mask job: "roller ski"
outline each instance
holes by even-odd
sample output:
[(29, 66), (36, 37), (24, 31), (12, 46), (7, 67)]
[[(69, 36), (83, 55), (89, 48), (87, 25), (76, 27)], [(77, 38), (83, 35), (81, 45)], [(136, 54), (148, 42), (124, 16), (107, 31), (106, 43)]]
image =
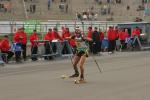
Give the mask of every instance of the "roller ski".
[(74, 74), (70, 76), (66, 75), (61, 75), (61, 78), (64, 79), (68, 79), (71, 78), (69, 79), (74, 78), (78, 78), (79, 76), (79, 74)]

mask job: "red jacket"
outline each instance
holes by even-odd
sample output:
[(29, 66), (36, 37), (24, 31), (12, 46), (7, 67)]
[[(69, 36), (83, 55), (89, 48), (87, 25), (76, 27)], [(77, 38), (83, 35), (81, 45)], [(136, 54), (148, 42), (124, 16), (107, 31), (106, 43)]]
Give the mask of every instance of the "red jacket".
[(119, 39), (121, 40), (125, 40), (128, 36), (129, 38), (129, 34), (126, 32), (121, 32), (123, 31), (119, 32)]
[(132, 33), (132, 37), (136, 36), (140, 36), (141, 30), (137, 28), (133, 29)]
[(15, 43), (21, 43), (25, 45), (27, 42), (27, 36), (25, 32), (16, 32), (14, 35), (13, 39)]
[(51, 42), (53, 38), (52, 35), (52, 33), (48, 32), (45, 34), (44, 40), (49, 40)]
[[(34, 46), (35, 46), (34, 42), (35, 40), (39, 40), (39, 38), (37, 34), (38, 33), (32, 33), (31, 37), (30, 35), (30, 40), (32, 48)], [(36, 45), (38, 45), (37, 43)]]
[(101, 42), (104, 38), (104, 33), (102, 32), (100, 32), (100, 40)]
[[(72, 36), (71, 35), (69, 32), (65, 31), (62, 35), (62, 38), (65, 39), (68, 37)], [(76, 46), (76, 44), (75, 39), (71, 39), (70, 38), (69, 43), (72, 47)]]
[(92, 38), (92, 35), (93, 31), (91, 30), (92, 31), (88, 31), (87, 37), (90, 38)]
[(62, 38), (64, 39), (71, 36), (70, 32), (65, 31), (65, 32), (62, 33)]
[(27, 43), (27, 36), (25, 32), (21, 32), (20, 34), (23, 38), (21, 42), (22, 42), (22, 44), (26, 45)]
[(59, 35), (59, 33), (52, 32), (52, 40), (58, 40), (63, 41), (62, 37)]
[(9, 51), (10, 47), (9, 40), (5, 38), (0, 42), (0, 50), (4, 52), (5, 52)]
[(117, 34), (116, 31), (112, 30), (114, 29), (109, 29), (107, 33), (108, 40), (115, 40), (117, 38)]
[(76, 40), (75, 39), (71, 39), (69, 42), (72, 47), (75, 47), (76, 45)]
[(20, 43), (22, 38), (20, 35), (20, 32), (16, 32), (13, 37), (13, 41), (16, 43)]

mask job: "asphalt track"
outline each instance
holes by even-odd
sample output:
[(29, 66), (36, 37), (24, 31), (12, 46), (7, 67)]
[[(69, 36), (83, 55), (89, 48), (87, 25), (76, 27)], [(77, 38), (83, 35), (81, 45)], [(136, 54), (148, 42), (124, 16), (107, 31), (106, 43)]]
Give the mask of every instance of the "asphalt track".
[(95, 57), (100, 65), (103, 69), (103, 73), (100, 74), (96, 65), (92, 59), (92, 57), (88, 58), (85, 65), (86, 71), (85, 77), (88, 83), (78, 85), (74, 84), (73, 79), (66, 79), (64, 80), (59, 77), (64, 74), (69, 75), (73, 73), (71, 64), (70, 59), (60, 59), (52, 61), (46, 61), (40, 60), (36, 62), (27, 61), (22, 64), (9, 64), (4, 67), (0, 67), (0, 100), (149, 100), (150, 98), (150, 51), (140, 52), (116, 52), (115, 54), (109, 55), (106, 53), (102, 53), (102, 55)]

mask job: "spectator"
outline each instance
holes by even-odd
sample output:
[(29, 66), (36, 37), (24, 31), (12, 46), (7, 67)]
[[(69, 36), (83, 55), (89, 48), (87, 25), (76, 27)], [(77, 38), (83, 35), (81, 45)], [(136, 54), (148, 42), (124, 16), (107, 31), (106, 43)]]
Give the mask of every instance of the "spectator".
[(95, 13), (94, 16), (94, 20), (97, 20), (98, 16), (98, 13)]
[(123, 29), (120, 29), (118, 33), (119, 34), (119, 38), (121, 45), (121, 49), (126, 48), (125, 40), (129, 37), (128, 30), (126, 28), (124, 32)]
[(87, 20), (87, 18), (88, 18), (86, 14), (83, 14), (83, 20)]
[(52, 36), (52, 40), (56, 40), (61, 41), (64, 39), (59, 35), (58, 30), (57, 28), (53, 28)]
[(13, 39), (14, 43), (13, 46), (15, 54), (16, 60), (16, 62), (20, 63), (21, 61), (21, 51), (23, 50), (20, 49), (22, 45), (23, 41), (24, 36), (23, 38), (21, 34), (22, 34), (22, 28), (19, 28), (15, 34), (14, 33)]
[(82, 20), (82, 18), (81, 14), (77, 12), (76, 15), (77, 20)]
[(132, 32), (132, 37), (138, 36), (139, 37), (141, 33), (141, 29), (140, 31), (139, 27), (135, 27)]
[(36, 11), (36, 4), (31, 4), (30, 7), (30, 11), (31, 13), (35, 13)]
[(114, 32), (113, 27), (109, 27), (109, 29), (107, 33), (108, 43), (109, 43), (108, 50), (108, 51), (110, 54), (114, 52), (116, 45), (116, 39), (117, 35), (115, 31)]
[[(58, 30), (57, 28), (53, 28), (52, 37), (52, 41), (61, 41), (59, 42), (63, 41), (63, 38), (59, 35)], [(54, 42), (53, 48), (52, 46), (54, 53), (56, 53), (57, 49), (57, 47), (55, 43)]]
[(64, 48), (63, 46), (62, 54), (69, 54), (69, 52), (68, 48), (67, 43), (69, 43), (71, 35), (69, 29), (70, 28), (66, 28), (64, 33), (62, 35), (63, 40), (65, 40), (64, 43)]
[[(51, 46), (50, 48), (51, 45), (50, 44), (52, 41), (52, 37), (53, 39), (52, 34), (52, 30), (51, 27), (45, 35), (44, 40), (46, 40), (50, 42), (45, 42), (44, 46), (45, 48), (45, 54), (47, 55), (52, 53)], [(49, 60), (53, 58), (51, 56), (47, 56), (46, 55), (45, 60)]]
[[(5, 53), (5, 54), (2, 54), (2, 58), (4, 62), (8, 63), (8, 62), (10, 59), (14, 54), (11, 50), (10, 52), (10, 46), (11, 48), (8, 37), (6, 34), (3, 39), (2, 39), (0, 43), (0, 47), (1, 53)], [(6, 53), (7, 55), (5, 55)]]
[(52, 2), (52, 0), (48, 0), (48, 10), (50, 10)]
[(68, 4), (66, 4), (65, 11), (66, 9), (66, 13), (68, 13)]
[(93, 44), (92, 43), (93, 49), (92, 47), (93, 51), (92, 49), (93, 53), (93, 54), (97, 54), (100, 50), (100, 44), (99, 46), (100, 38), (100, 34), (97, 29), (97, 26), (96, 28), (95, 26), (94, 31), (92, 34), (92, 38), (93, 42), (92, 40)]
[(92, 40), (87, 42), (89, 42), (89, 46), (90, 52), (94, 52), (92, 51), (93, 49), (93, 45), (92, 38), (92, 34), (93, 32), (92, 27), (88, 27), (88, 30), (87, 37), (89, 41), (90, 39)]
[(128, 4), (126, 9), (129, 10), (130, 10), (130, 6)]
[(36, 41), (35, 43), (35, 40), (39, 40), (39, 38), (36, 31), (35, 29), (30, 37), (31, 47), (31, 57), (32, 61), (34, 61), (38, 60), (37, 57), (38, 45)]
[(101, 50), (102, 42), (104, 38), (104, 34), (101, 29), (99, 29), (100, 39), (99, 46), (100, 44), (99, 48), (100, 46), (100, 52)]
[(27, 38), (27, 34), (23, 31), (26, 29), (22, 28), (21, 27), (21, 31), (20, 35), (22, 38), (21, 45), (22, 49), (22, 53), (24, 61), (26, 61), (26, 50)]

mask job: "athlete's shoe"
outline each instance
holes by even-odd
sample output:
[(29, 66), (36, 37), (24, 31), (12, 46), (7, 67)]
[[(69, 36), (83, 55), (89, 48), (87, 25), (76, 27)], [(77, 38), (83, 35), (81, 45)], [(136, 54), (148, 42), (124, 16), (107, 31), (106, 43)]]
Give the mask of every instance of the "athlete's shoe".
[(79, 77), (79, 73), (76, 73), (70, 76), (68, 77), (72, 78)]

